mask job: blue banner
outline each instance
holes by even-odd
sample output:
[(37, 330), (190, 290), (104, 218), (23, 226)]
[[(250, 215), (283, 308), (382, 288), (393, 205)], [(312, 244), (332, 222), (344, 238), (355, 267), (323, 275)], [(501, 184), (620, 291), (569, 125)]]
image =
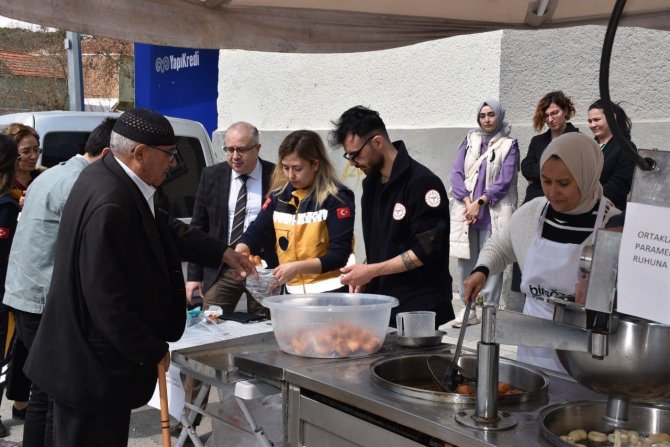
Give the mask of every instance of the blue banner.
[(219, 51), (159, 46), (135, 43), (135, 107), (149, 108), (170, 116), (195, 120), (201, 122), (211, 137), (212, 133), (217, 127), (218, 63)]

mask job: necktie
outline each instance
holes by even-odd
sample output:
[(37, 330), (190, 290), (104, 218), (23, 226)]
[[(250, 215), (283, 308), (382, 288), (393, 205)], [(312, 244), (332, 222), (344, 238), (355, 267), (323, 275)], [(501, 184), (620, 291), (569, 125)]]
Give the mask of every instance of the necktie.
[(238, 177), (242, 182), (236, 202), (232, 228), (230, 238), (230, 246), (233, 247), (238, 243), (243, 233), (246, 210), (247, 194), (247, 189), (246, 182), (248, 178), (248, 175), (241, 175)]

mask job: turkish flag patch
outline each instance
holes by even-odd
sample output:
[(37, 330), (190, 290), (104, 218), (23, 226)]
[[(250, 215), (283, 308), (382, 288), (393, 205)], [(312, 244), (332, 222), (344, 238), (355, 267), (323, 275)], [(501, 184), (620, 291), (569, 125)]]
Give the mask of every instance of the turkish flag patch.
[(343, 219), (350, 218), (351, 216), (351, 212), (349, 207), (341, 207), (336, 210), (338, 220), (339, 219)]
[(10, 237), (11, 233), (11, 229), (7, 227), (0, 227), (0, 239), (6, 239)]
[(263, 205), (262, 206), (262, 210), (266, 210), (268, 206), (269, 206), (271, 202), (271, 198), (269, 196), (265, 201)]

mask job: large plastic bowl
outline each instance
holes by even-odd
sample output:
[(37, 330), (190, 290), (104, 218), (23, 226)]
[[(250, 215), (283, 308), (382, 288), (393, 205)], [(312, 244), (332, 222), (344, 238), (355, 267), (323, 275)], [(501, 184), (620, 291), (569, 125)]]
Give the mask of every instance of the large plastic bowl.
[(281, 350), (287, 353), (306, 357), (329, 358), (357, 357), (369, 355), (379, 350), (384, 340), (389, 324), (391, 309), (398, 305), (398, 299), (389, 296), (370, 294), (323, 293), (319, 294), (289, 295), (272, 296), (263, 300), (262, 304), (271, 310), (271, 319), (275, 335)]

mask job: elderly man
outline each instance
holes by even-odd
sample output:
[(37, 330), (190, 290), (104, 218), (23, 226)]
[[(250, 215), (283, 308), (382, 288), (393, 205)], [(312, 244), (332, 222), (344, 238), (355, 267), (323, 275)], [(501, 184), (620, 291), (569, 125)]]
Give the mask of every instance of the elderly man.
[[(92, 131), (87, 140), (84, 155), (76, 155), (65, 162), (51, 168), (35, 179), (29, 188), (17, 228), (10, 255), (3, 303), (11, 308), (15, 315), (17, 338), (16, 343), (24, 346), (29, 351), (40, 323), (49, 288), (54, 262), (54, 249), (64, 206), (74, 183), (83, 169), (109, 152), (110, 134), (117, 119), (107, 118)], [(48, 409), (48, 396), (36, 385), (32, 384), (30, 392), (30, 404), (27, 408), (22, 445), (26, 447), (52, 445), (51, 413)], [(11, 368), (22, 368), (24, 362), (17, 364), (15, 358)]]
[[(224, 149), (227, 155), (227, 162), (205, 168), (202, 172), (200, 182), (196, 196), (191, 225), (211, 235), (233, 247), (243, 232), (256, 217), (261, 209), (263, 199), (268, 193), (271, 175), (276, 165), (258, 158), (261, 146), (257, 128), (246, 122), (238, 122), (233, 124), (226, 130), (224, 138)], [(223, 265), (211, 268), (192, 263), (188, 267), (186, 290), (188, 300), (192, 302), (193, 291), (197, 290), (204, 299), (205, 306), (216, 305), (220, 306), (225, 314), (232, 314), (245, 288), (245, 283), (235, 278), (235, 272)], [(267, 246), (260, 254), (272, 268), (277, 265), (277, 258), (273, 246)], [(247, 311), (257, 313), (263, 313), (265, 309), (247, 294)]]
[(449, 271), (449, 213), (447, 196), (442, 181), (427, 168), (410, 157), (402, 141), (391, 142), (383, 121), (377, 112), (358, 105), (346, 111), (335, 124), (336, 128), (331, 134), (331, 145), (343, 145), (345, 159), (365, 173), (361, 203), (363, 235), (368, 263), (343, 267), (341, 282), (349, 286), (350, 291), (385, 294), (399, 298), (400, 304), (394, 309), (390, 323), (395, 327), (395, 314), (399, 312), (423, 310), (436, 312), (436, 326), (455, 318), (451, 302), (452, 283)]
[(144, 405), (152, 395), (157, 377), (156, 365), (169, 363), (168, 341), (176, 341), (185, 329), (185, 292), (179, 257), (213, 267), (223, 260), (242, 275), (257, 274), (252, 264), (223, 243), (168, 216), (154, 206), (153, 193), (165, 178), (169, 169), (175, 167), (175, 136), (169, 121), (158, 113), (143, 109), (131, 109), (120, 116), (111, 134), (111, 152), (82, 172), (73, 188), (63, 211), (56, 249), (52, 280), (40, 327), (28, 357), (25, 370), (29, 378), (54, 399), (54, 437), (56, 446), (127, 446), (130, 409)]

